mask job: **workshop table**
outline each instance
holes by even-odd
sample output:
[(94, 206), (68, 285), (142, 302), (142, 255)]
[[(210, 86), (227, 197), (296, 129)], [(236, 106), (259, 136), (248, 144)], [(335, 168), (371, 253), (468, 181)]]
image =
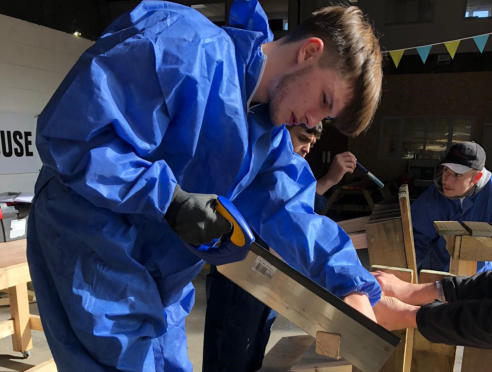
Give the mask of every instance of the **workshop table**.
[[(26, 239), (22, 239), (0, 243), (0, 288), (8, 291), (11, 319), (0, 322), (0, 337), (12, 336), (13, 351), (21, 352), (26, 359), (32, 346), (32, 341), (31, 330), (43, 331), (39, 316), (30, 314), (28, 296), (27, 283), (31, 281), (26, 254)], [(57, 371), (54, 361), (52, 359), (26, 370), (29, 372), (53, 372)]]

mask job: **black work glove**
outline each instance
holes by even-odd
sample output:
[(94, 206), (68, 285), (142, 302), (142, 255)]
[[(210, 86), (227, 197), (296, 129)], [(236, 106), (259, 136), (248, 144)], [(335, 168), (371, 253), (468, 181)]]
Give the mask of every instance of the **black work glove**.
[(185, 242), (195, 245), (199, 245), (207, 243), (228, 233), (231, 232), (233, 225), (215, 210), (215, 206), (217, 201), (217, 195), (211, 194), (190, 193), (183, 191), (177, 184), (169, 207), (165, 216), (170, 226), (180, 237)]

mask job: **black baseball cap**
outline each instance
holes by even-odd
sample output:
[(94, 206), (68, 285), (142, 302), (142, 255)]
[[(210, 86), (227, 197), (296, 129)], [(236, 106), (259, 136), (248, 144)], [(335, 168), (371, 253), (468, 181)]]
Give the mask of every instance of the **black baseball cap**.
[(447, 167), (456, 173), (461, 174), (465, 173), (472, 169), (480, 171), (484, 168), (486, 157), (484, 149), (476, 142), (460, 142), (452, 145), (446, 155), (441, 165)]

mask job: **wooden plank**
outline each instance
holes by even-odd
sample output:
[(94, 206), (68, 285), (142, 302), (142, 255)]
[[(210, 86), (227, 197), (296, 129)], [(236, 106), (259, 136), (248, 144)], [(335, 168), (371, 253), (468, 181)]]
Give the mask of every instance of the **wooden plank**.
[(11, 320), (6, 320), (1, 322), (0, 325), (0, 338), (2, 338), (10, 336), (14, 334), (14, 321), (10, 319)]
[(406, 257), (404, 251), (403, 234), (401, 222), (401, 218), (396, 218), (382, 222), (367, 224), (366, 229), (369, 259), (371, 265), (380, 265), (407, 268)]
[[(456, 350), (456, 346), (432, 343), (423, 337), (421, 333), (417, 330), (415, 330), (412, 364), (412, 371), (425, 372), (433, 372), (437, 371), (442, 372), (452, 372), (454, 366)], [(424, 283), (433, 282), (451, 274), (447, 273), (428, 270), (422, 270), (420, 273), (420, 283)]]
[(475, 274), (477, 270), (477, 263), (476, 261), (468, 260), (454, 259), (452, 258), (450, 262), (450, 273), (454, 274), (458, 276), (471, 276)]
[(296, 363), (315, 341), (314, 337), (307, 335), (296, 336), (282, 337), (265, 356), (260, 372), (283, 372), (287, 371)]
[[(399, 371), (406, 372), (410, 372), (412, 359), (414, 335), (414, 329), (407, 329), (395, 331), (393, 333), (404, 340), (406, 342), (401, 342), (398, 346), (395, 351), (382, 368), (381, 372), (394, 372)], [(412, 283), (414, 274), (413, 270), (407, 268), (391, 267), (379, 265), (371, 265), (371, 271), (377, 271), (375, 270), (386, 272), (394, 275), (401, 280)]]
[(56, 364), (55, 363), (53, 359), (49, 359), (51, 360), (46, 361), (31, 368), (25, 371), (26, 372), (57, 372)]
[(39, 315), (30, 315), (29, 324), (31, 329), (33, 330), (40, 331), (44, 331), (43, 328)]
[(384, 365), (380, 372), (406, 372), (410, 371), (412, 358), (411, 358), (413, 346), (413, 330), (404, 329), (406, 330), (401, 330), (393, 331), (393, 333), (402, 339), (402, 341), (395, 350), (394, 352)]
[(409, 372), (411, 371), (413, 355), (413, 349), (415, 334), (415, 329), (411, 328), (406, 328), (408, 329), (404, 330), (405, 334), (405, 339), (404, 337), (405, 342), (403, 343), (404, 347), (402, 369), (401, 367), (402, 372)]
[[(0, 265), (0, 288), (9, 288), (14, 286), (20, 283), (26, 283), (31, 280), (28, 265), (26, 260), (24, 263), (15, 264), (11, 266), (5, 267)], [(9, 252), (2, 252), (2, 254), (7, 254), (8, 256)], [(0, 248), (1, 250), (1, 243)]]
[(337, 360), (341, 359), (340, 352), (340, 334), (336, 334), (320, 331), (318, 331), (316, 335), (315, 349), (317, 354), (325, 356)]
[(461, 245), (462, 235), (445, 235), (443, 236), (446, 242), (446, 249), (447, 249), (451, 259), (455, 259), (455, 260), (459, 259), (460, 253), (460, 249)]
[(1, 243), (0, 244), (0, 249), (2, 253), (0, 256), (0, 289), (4, 289), (12, 287), (20, 283), (26, 283), (31, 280), (26, 255), (26, 240), (24, 239)]
[(399, 267), (395, 267), (380, 265), (371, 265), (370, 271), (381, 271), (389, 273), (394, 275), (401, 280), (412, 283), (413, 278), (413, 274), (414, 276), (413, 270), (406, 268)]
[(0, 243), (0, 246), (2, 251), (2, 255), (0, 255), (0, 268), (12, 266), (18, 264), (27, 262), (26, 251), (26, 239), (20, 239), (7, 242)]
[(351, 364), (344, 360), (339, 360), (333, 359), (323, 356), (318, 355), (315, 351), (315, 347), (313, 343), (308, 350), (302, 356), (289, 370), (291, 372), (352, 372), (353, 368)]
[(351, 238), (351, 239), (355, 249), (364, 249), (368, 248), (367, 237), (366, 233), (364, 232), (357, 232), (355, 233), (351, 233), (347, 235)]
[(463, 221), (462, 223), (465, 228), (472, 235), (470, 236), (488, 237), (492, 237), (492, 227), (489, 223), (485, 222), (471, 221)]
[(488, 261), (492, 261), (492, 238), (488, 237), (484, 237), (463, 236), (461, 239), (461, 245), (460, 249), (459, 258), (463, 260)]
[(29, 307), (26, 282), (10, 288), (9, 287), (10, 310), (11, 315), (14, 322), (14, 328), (15, 332), (12, 336), (13, 350), (15, 351), (24, 352), (32, 348), (32, 343), (31, 330), (29, 326), (29, 320), (30, 316), (29, 311)]
[(434, 221), (434, 226), (439, 234), (440, 235), (467, 235), (469, 234), (467, 230), (458, 222), (456, 221)]
[(419, 276), (420, 282), (425, 283), (434, 282), (450, 276), (455, 276), (455, 275), (448, 272), (437, 271), (431, 270), (421, 270)]
[[(306, 335), (300, 335), (281, 338), (266, 355), (263, 361), (262, 367), (258, 372), (290, 372), (294, 371), (299, 372), (326, 372), (351, 372), (357, 370), (344, 360), (336, 360), (317, 355), (315, 351), (315, 340), (312, 336)], [(345, 369), (340, 369), (342, 367)]]
[(461, 372), (473, 372), (490, 370), (490, 366), (492, 366), (492, 349), (481, 349), (469, 347), (465, 347), (463, 352), (462, 365)]
[(404, 247), (406, 259), (407, 266), (406, 267), (413, 270), (412, 283), (417, 283), (418, 281), (417, 269), (414, 244), (413, 230), (410, 207), (408, 186), (405, 184), (399, 188), (399, 201), (401, 216), (401, 222), (402, 226)]
[(315, 338), (318, 331), (341, 334), (341, 342), (340, 353), (342, 357), (357, 367), (367, 372), (378, 371), (392, 352), (399, 340), (393, 334), (361, 314), (338, 298), (299, 273), (264, 249), (255, 244), (253, 244), (245, 260), (230, 264), (218, 266), (218, 270), (224, 275)]
[(417, 329), (415, 333), (412, 366), (412, 371), (425, 372), (452, 372), (454, 365), (456, 349), (457, 347), (443, 344), (430, 343)]
[(339, 221), (337, 221), (337, 224), (348, 234), (355, 232), (363, 231), (365, 230), (365, 226), (369, 220), (369, 216), (363, 216), (365, 217), (361, 217), (350, 219)]
[(375, 223), (383, 221), (389, 219), (396, 218), (400, 216), (400, 211), (398, 207), (397, 207), (393, 209), (384, 210), (380, 210), (376, 212), (374, 212), (370, 215), (368, 223)]

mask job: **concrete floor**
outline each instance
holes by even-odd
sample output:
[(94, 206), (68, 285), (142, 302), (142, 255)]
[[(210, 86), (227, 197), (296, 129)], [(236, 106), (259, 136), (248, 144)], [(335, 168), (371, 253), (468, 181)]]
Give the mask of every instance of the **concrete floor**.
[[(206, 299), (205, 298), (205, 279), (206, 273), (202, 272), (194, 281), (196, 289), (196, 302), (194, 308), (189, 316), (187, 320), (187, 329), (189, 357), (193, 365), (195, 372), (201, 372), (203, 340), (203, 335)], [(33, 348), (30, 355), (27, 359), (23, 359), (21, 353), (12, 351), (12, 344), (10, 336), (0, 340), (0, 372), (24, 371), (39, 363), (48, 360), (51, 356), (50, 351), (43, 333), (41, 332), (33, 331)], [(304, 332), (285, 319), (279, 316), (275, 322), (272, 331), (269, 343), (267, 347), (267, 351), (283, 337), (286, 336), (304, 334)], [(0, 320), (9, 319), (10, 315), (9, 308), (5, 306), (0, 308)], [(32, 314), (38, 314), (36, 303), (30, 305)]]

